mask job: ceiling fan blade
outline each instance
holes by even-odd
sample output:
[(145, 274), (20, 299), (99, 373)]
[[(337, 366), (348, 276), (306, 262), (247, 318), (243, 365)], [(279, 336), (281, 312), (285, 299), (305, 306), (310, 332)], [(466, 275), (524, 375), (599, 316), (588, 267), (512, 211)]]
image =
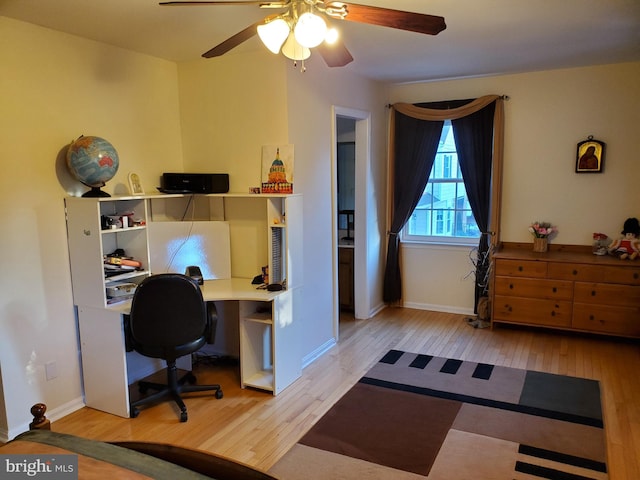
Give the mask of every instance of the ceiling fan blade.
[(240, 0), (236, 1), (212, 0), (210, 1), (169, 1), (159, 2), (159, 5), (164, 6), (191, 6), (224, 5), (228, 6), (237, 5), (258, 5), (265, 8), (285, 8), (290, 3), (287, 1), (280, 1), (270, 2), (262, 0)]
[(333, 44), (329, 45), (323, 42), (314, 49), (321, 55), (328, 67), (342, 67), (353, 61), (353, 58), (342, 41), (338, 40)]
[(347, 14), (343, 20), (361, 23), (383, 26), (426, 34), (436, 35), (447, 27), (443, 17), (425, 14), (416, 13), (377, 7), (347, 3)]
[(223, 55), (232, 49), (254, 36), (257, 32), (257, 26), (263, 24), (265, 20), (261, 20), (251, 25), (243, 30), (232, 36), (203, 54), (202, 57), (207, 58), (211, 58)]

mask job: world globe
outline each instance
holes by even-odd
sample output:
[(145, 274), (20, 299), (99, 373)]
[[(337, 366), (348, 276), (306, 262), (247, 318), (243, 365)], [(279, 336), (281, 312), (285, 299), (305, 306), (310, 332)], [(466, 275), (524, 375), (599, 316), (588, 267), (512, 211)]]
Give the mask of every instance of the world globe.
[(84, 194), (83, 197), (108, 197), (111, 195), (99, 189), (115, 176), (119, 166), (119, 160), (118, 155), (113, 145), (103, 138), (95, 136), (81, 136), (70, 144), (66, 156), (67, 166), (74, 177), (92, 189)]

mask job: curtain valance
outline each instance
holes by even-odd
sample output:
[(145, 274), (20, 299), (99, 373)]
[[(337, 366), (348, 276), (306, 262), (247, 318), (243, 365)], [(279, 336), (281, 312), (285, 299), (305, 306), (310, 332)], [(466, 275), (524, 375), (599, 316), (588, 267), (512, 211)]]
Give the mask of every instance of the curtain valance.
[(440, 121), (458, 119), (477, 112), (498, 99), (502, 99), (502, 97), (497, 95), (487, 95), (471, 101), (466, 104), (456, 108), (440, 109), (425, 108), (413, 104), (405, 103), (398, 103), (391, 105), (393, 109), (405, 115), (419, 120)]

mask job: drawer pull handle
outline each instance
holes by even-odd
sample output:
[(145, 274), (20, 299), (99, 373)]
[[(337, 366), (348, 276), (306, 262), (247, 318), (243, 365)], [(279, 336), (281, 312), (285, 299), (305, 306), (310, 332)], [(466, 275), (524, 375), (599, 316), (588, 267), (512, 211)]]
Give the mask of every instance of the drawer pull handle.
[(633, 277), (634, 279), (638, 279), (640, 276), (640, 274), (636, 272), (637, 273), (634, 273)]
[(513, 284), (509, 284), (509, 289), (513, 289), (514, 288)]
[(552, 317), (555, 317), (556, 313), (555, 311), (552, 311), (551, 314)]
[(573, 270), (573, 275), (577, 275), (578, 273), (578, 271), (577, 270)]
[(557, 293), (557, 288), (555, 287), (553, 287), (552, 290), (553, 293)]
[(595, 319), (594, 315), (590, 315), (589, 318), (591, 321), (595, 320)]
[(519, 266), (518, 269), (518, 271), (522, 272), (524, 269), (522, 266)]
[(592, 291), (591, 294), (592, 297), (595, 297), (596, 295), (596, 291)]

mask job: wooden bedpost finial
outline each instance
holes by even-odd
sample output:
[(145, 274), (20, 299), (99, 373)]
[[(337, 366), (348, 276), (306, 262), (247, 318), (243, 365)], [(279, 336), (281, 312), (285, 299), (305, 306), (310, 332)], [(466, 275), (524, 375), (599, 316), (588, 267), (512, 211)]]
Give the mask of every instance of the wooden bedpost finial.
[(47, 408), (45, 404), (41, 403), (37, 403), (31, 407), (30, 411), (34, 418), (32, 422), (29, 426), (30, 430), (42, 429), (46, 430), (50, 430), (50, 421), (46, 418), (45, 413)]

